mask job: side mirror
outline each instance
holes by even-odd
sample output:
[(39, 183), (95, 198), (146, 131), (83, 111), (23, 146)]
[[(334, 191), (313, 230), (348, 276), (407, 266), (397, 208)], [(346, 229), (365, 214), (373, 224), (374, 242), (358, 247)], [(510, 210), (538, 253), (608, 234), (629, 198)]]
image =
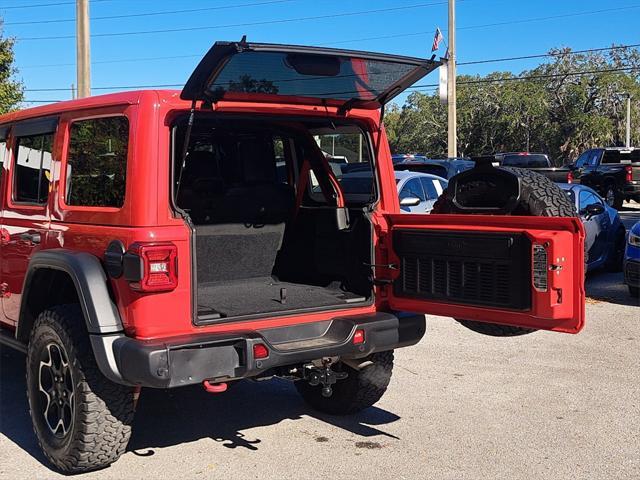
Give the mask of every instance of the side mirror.
[(591, 219), (592, 217), (597, 216), (605, 212), (605, 208), (602, 204), (596, 203), (589, 205), (581, 211), (581, 214), (584, 215), (587, 220)]
[(400, 204), (401, 206), (410, 207), (419, 205), (421, 201), (419, 198), (415, 197), (405, 197), (400, 200)]

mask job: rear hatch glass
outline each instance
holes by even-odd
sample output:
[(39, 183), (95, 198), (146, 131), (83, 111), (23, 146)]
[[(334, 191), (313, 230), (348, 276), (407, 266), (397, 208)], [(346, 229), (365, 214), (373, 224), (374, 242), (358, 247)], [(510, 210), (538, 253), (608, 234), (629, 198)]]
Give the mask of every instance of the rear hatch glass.
[(180, 96), (184, 99), (251, 101), (267, 101), (287, 103), (305, 103), (341, 106), (348, 102), (351, 107), (378, 108), (438, 66), (439, 62), (417, 58), (324, 48), (265, 44), (217, 42), (201, 61), (186, 84)]
[(630, 150), (605, 150), (603, 158), (602, 163), (608, 164), (625, 163), (640, 163), (640, 149), (634, 149)]
[(501, 163), (502, 166), (511, 166), (531, 168), (545, 168), (549, 167), (549, 161), (547, 155), (539, 155), (533, 154), (523, 155), (516, 154), (512, 155), (505, 155)]

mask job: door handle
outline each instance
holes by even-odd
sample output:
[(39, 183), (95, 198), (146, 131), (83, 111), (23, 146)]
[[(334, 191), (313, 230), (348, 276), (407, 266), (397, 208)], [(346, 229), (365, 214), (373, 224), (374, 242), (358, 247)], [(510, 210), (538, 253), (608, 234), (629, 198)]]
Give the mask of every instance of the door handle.
[(23, 233), (19, 235), (20, 240), (27, 242), (29, 242), (35, 244), (39, 244), (41, 241), (41, 237), (40, 233), (36, 232), (26, 232), (28, 233)]

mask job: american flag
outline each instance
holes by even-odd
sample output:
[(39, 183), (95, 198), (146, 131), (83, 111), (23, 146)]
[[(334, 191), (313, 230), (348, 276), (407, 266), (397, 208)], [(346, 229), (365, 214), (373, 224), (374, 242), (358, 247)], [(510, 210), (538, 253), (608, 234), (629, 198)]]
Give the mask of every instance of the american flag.
[(442, 33), (439, 28), (436, 28), (436, 29), (433, 42), (431, 51), (433, 52), (437, 50), (438, 50), (440, 42), (444, 39)]

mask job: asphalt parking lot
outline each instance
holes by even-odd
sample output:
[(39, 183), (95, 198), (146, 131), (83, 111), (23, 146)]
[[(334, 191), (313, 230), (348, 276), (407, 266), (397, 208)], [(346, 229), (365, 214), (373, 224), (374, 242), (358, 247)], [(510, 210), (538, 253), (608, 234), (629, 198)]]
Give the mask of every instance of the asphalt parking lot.
[[(538, 332), (522, 337), (500, 339), (482, 336), (468, 330), (447, 318), (428, 316), (427, 335), (417, 346), (397, 351), (393, 381), (385, 397), (376, 406), (348, 419), (317, 414), (305, 407), (290, 384), (284, 381), (244, 382), (222, 395), (208, 395), (199, 387), (170, 391), (143, 390), (128, 452), (111, 468), (77, 477), (82, 479), (161, 478), (403, 478), (468, 479), (487, 478), (522, 479), (537, 478), (640, 479), (640, 305), (628, 295), (620, 274), (594, 273), (587, 279), (587, 327), (578, 335)], [(0, 346), (0, 478), (12, 479), (56, 478), (38, 450), (28, 416), (24, 380), (24, 356)], [(628, 227), (640, 218), (640, 209), (636, 203), (621, 214)]]

